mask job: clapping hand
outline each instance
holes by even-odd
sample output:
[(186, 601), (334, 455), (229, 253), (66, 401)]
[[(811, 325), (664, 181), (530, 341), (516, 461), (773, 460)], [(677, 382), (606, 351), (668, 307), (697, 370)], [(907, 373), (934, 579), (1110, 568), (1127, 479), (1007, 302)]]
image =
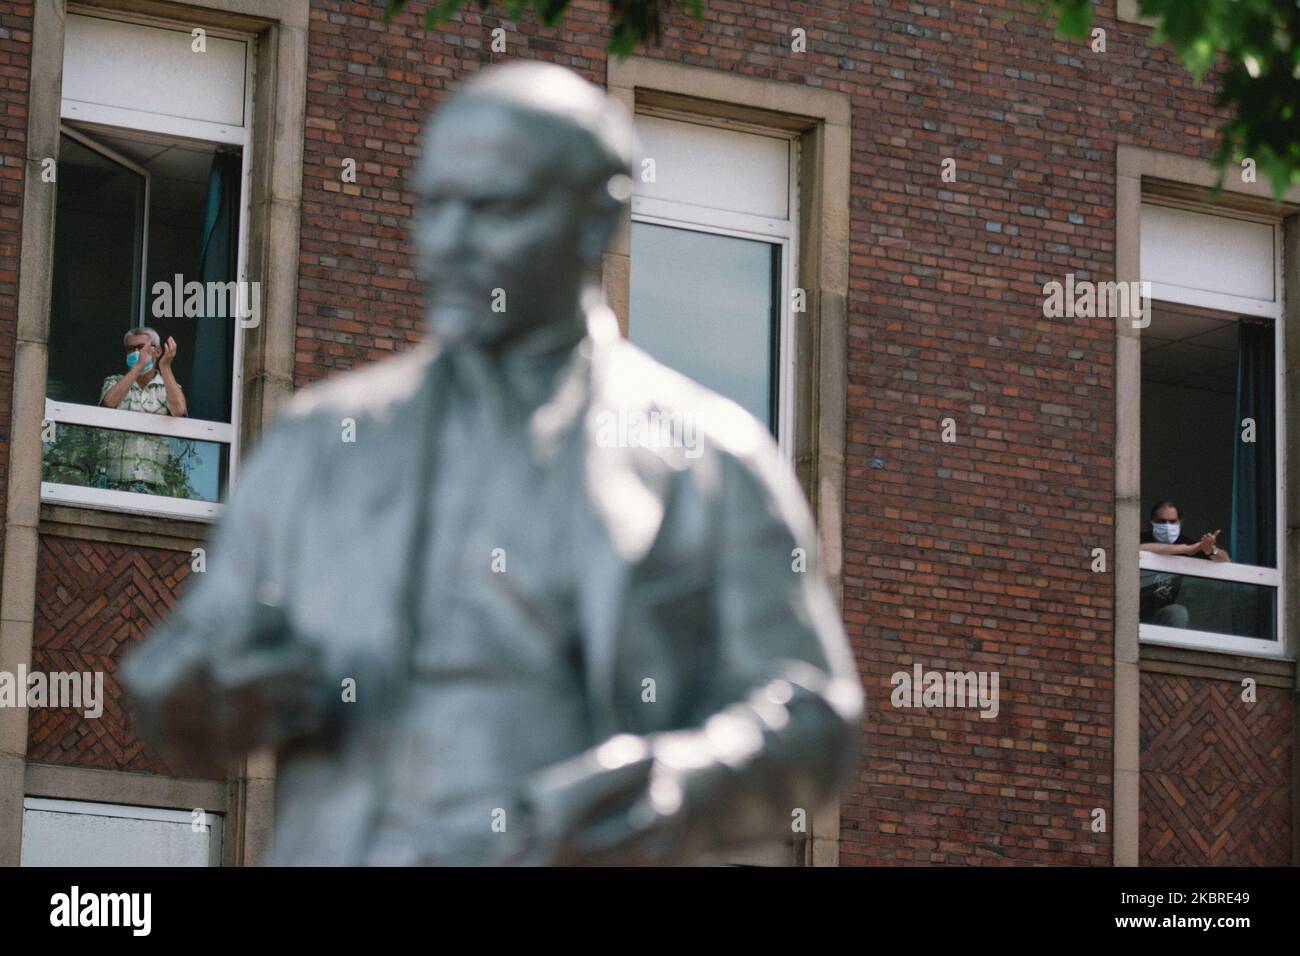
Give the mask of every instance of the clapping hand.
[(160, 369), (169, 370), (176, 355), (177, 351), (177, 344), (174, 338), (169, 336), (165, 344), (164, 350), (159, 362)]

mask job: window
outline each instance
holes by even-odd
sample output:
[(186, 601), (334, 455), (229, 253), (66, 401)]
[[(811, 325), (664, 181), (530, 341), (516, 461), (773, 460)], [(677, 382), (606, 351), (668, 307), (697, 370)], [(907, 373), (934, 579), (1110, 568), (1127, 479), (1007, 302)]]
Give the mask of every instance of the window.
[[(42, 500), (199, 519), (215, 516), (234, 468), (243, 329), (259, 322), (258, 287), (245, 281), (247, 187), (251, 133), (251, 44), (248, 38), (208, 31), (200, 41), (190, 30), (69, 14), (65, 38), (65, 56), (43, 453)], [(178, 347), (168, 375), (155, 366), (126, 391), (121, 380), (132, 359), (123, 336), (136, 327), (155, 328), (163, 345), (172, 337)], [(177, 394), (187, 408), (177, 415)]]
[(794, 322), (800, 304), (794, 292), (798, 147), (794, 135), (733, 124), (724, 128), (666, 111), (636, 116), (640, 152), (637, 159), (632, 211), (629, 339), (660, 361), (739, 404), (768, 426), (788, 456), (792, 447)]
[[(1281, 655), (1283, 502), (1282, 381), (1283, 329), (1280, 282), (1280, 227), (1274, 222), (1146, 204), (1142, 208), (1142, 278), (1153, 283), (1149, 325), (1141, 330), (1141, 481), (1146, 548), (1140, 552), (1139, 620), (1142, 640), (1262, 655)], [(1155, 553), (1154, 542), (1190, 551), (1203, 534), (1216, 532), (1221, 561), (1185, 554)], [(1154, 517), (1178, 517), (1181, 543), (1167, 541), (1172, 530), (1151, 525), (1151, 510), (1166, 500), (1177, 506)], [(1158, 529), (1167, 540), (1153, 542)]]
[(156, 866), (220, 866), (222, 842), (222, 816), (201, 811), (180, 810), (28, 797), (24, 802), (21, 866), (109, 867)]

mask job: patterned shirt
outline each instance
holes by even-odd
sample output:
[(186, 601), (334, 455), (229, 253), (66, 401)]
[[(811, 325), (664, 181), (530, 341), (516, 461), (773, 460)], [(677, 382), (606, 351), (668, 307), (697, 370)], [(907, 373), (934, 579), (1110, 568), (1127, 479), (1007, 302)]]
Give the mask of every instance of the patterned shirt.
[[(120, 431), (106, 432), (106, 446), (103, 461), (110, 485), (118, 485), (139, 482), (147, 486), (161, 486), (164, 482), (163, 468), (170, 456), (170, 443), (167, 437)], [(165, 415), (170, 413), (167, 402), (166, 387), (160, 375), (156, 375), (142, 387), (138, 381), (132, 384), (126, 396), (115, 408), (122, 410)], [(117, 374), (106, 377), (101, 389), (101, 404), (110, 390), (125, 376)]]

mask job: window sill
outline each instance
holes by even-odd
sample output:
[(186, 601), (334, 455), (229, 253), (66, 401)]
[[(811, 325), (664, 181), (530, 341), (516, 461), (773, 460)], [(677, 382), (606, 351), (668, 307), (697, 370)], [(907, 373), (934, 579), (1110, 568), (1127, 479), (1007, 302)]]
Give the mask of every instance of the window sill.
[(1148, 638), (1139, 641), (1139, 667), (1144, 672), (1170, 673), (1221, 679), (1239, 680), (1243, 677), (1249, 677), (1266, 686), (1292, 688), (1295, 684), (1295, 657), (1279, 649), (1272, 653), (1252, 652), (1222, 647), (1214, 647)]
[(41, 498), (43, 504), (74, 507), (92, 511), (102, 511), (171, 520), (211, 523), (220, 517), (222, 503), (129, 492), (42, 481)]
[(203, 546), (211, 525), (209, 521), (172, 517), (159, 517), (84, 507), (43, 502), (40, 508), (40, 520), (38, 530), (40, 534), (120, 544), (131, 546), (187, 551)]

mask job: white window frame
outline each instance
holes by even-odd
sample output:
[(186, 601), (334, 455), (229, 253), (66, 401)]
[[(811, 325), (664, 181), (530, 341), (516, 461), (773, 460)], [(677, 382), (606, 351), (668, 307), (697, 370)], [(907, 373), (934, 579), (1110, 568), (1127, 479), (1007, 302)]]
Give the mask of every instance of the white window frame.
[[(251, 146), (255, 40), (252, 35), (203, 25), (206, 35), (245, 43), (245, 95), (243, 125), (236, 126), (169, 115), (82, 102), (62, 101), (61, 118), (122, 129), (148, 131), (170, 136), (228, 145), (239, 145), (246, 150)], [(101, 9), (70, 3), (67, 14), (190, 33), (196, 24), (116, 12), (110, 13)]]
[[(712, 118), (693, 113), (661, 108), (639, 107), (636, 114), (760, 135), (788, 142), (787, 218), (783, 219), (736, 212), (665, 200), (633, 196), (631, 212), (631, 221), (702, 233), (754, 240), (779, 246), (781, 253), (780, 295), (777, 342), (779, 353), (775, 364), (777, 376), (777, 443), (784, 458), (793, 460), (795, 441), (794, 405), (798, 314), (793, 312), (791, 298), (797, 279), (799, 193), (798, 186), (800, 150), (798, 134), (739, 122)], [(629, 330), (636, 317), (629, 315)]]
[(1244, 296), (1191, 288), (1154, 281), (1150, 281), (1150, 300), (1193, 305), (1213, 310), (1282, 320), (1283, 285), (1282, 280), (1283, 258), (1283, 239), (1281, 225), (1277, 220), (1236, 210), (1206, 210), (1205, 205), (1163, 198), (1143, 197), (1141, 206), (1158, 206), (1221, 219), (1234, 219), (1273, 227), (1272, 247), (1274, 287), (1272, 301), (1266, 301)]
[[(168, 138), (198, 141), (208, 145), (238, 145), (241, 150), (241, 192), (236, 274), (240, 283), (248, 282), (248, 241), (251, 204), (253, 94), (255, 78), (255, 38), (247, 34), (205, 27), (207, 34), (237, 41), (245, 44), (244, 108), (243, 125), (238, 127), (167, 115), (120, 109), (96, 104), (62, 102), (61, 113), (63, 131), (82, 143), (134, 168), (139, 167), (108, 151), (102, 145), (66, 126), (68, 119), (110, 133), (120, 130), (159, 134)], [(227, 492), (235, 483), (239, 454), (238, 424), (242, 405), (244, 337), (242, 323), (235, 319), (230, 423), (154, 415), (46, 399), (45, 420), (51, 421), (228, 444)], [(223, 507), (218, 503), (41, 481), (41, 501), (144, 515), (214, 521)], [(121, 16), (105, 17), (103, 12), (71, 6), (68, 12), (190, 32), (190, 25), (144, 17)], [(147, 324), (148, 289), (141, 288), (141, 324)], [(147, 285), (148, 207), (146, 202), (145, 261), (141, 282)]]
[(1145, 570), (1177, 574), (1182, 576), (1271, 587), (1276, 590), (1278, 604), (1275, 608), (1275, 627), (1280, 639), (1275, 641), (1183, 628), (1175, 628), (1140, 622), (1140, 638), (1147, 643), (1180, 644), (1248, 654), (1252, 656), (1284, 656), (1281, 651), (1282, 635), (1280, 616), (1282, 612), (1282, 575), (1279, 569), (1210, 561), (1193, 557), (1163, 555), (1148, 551), (1139, 551), (1139, 568)]
[[(1188, 647), (1255, 656), (1284, 658), (1290, 656), (1283, 619), (1287, 595), (1285, 568), (1286, 552), (1285, 494), (1287, 465), (1285, 444), (1286, 420), (1284, 369), (1286, 352), (1282, 262), (1282, 227), (1279, 220), (1233, 210), (1225, 216), (1269, 225), (1273, 228), (1274, 300), (1265, 304), (1256, 300), (1205, 291), (1152, 285), (1151, 300), (1196, 306), (1222, 312), (1236, 313), (1236, 318), (1269, 318), (1274, 326), (1275, 498), (1276, 569), (1186, 557), (1160, 555), (1146, 551), (1139, 551), (1139, 568), (1202, 578), (1268, 586), (1276, 589), (1275, 618), (1276, 641), (1139, 623), (1139, 641), (1146, 643)], [(1142, 205), (1163, 205), (1206, 213), (1205, 207), (1143, 196)]]
[[(197, 823), (208, 827), (208, 866), (220, 868), (223, 842), (223, 815), (197, 809), (188, 810), (50, 798), (32, 797), (24, 797), (24, 813), (28, 810), (51, 813), (63, 813), (165, 823), (193, 825)], [(201, 813), (201, 818), (194, 816)]]

